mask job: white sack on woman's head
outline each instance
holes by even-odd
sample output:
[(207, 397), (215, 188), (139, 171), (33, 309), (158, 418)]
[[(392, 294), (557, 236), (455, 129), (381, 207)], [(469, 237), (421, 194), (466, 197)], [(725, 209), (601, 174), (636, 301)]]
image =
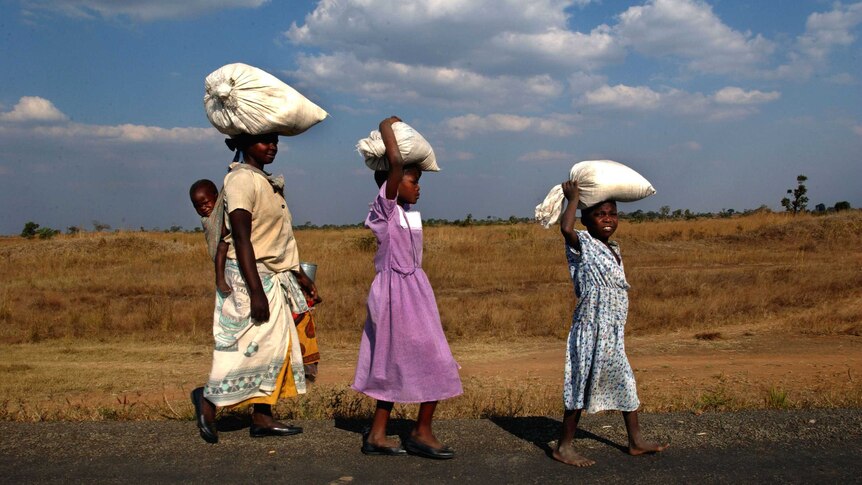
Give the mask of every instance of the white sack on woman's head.
[[(639, 200), (654, 194), (655, 190), (648, 180), (632, 169), (620, 163), (609, 160), (595, 160), (576, 163), (570, 171), (570, 180), (577, 182), (579, 193), (578, 207), (582, 209), (593, 206), (603, 201), (612, 200), (620, 202), (630, 202)], [(535, 217), (546, 228), (558, 221), (561, 211), (564, 198), (561, 185), (556, 185), (550, 191), (543, 202), (535, 208)]]
[[(431, 146), (420, 133), (406, 123), (402, 122), (394, 122), (392, 127), (404, 164), (417, 164), (422, 171), (439, 171), (440, 169), (436, 162), (436, 157)], [(385, 147), (380, 132), (375, 130), (368, 137), (358, 141), (356, 147), (360, 154), (364, 157), (366, 165), (371, 169), (376, 171), (389, 169), (389, 164), (385, 156)]]
[(288, 85), (269, 73), (255, 67), (240, 63), (224, 65), (206, 77), (204, 103), (207, 116), (212, 125), (222, 133), (228, 135), (248, 134), (253, 135), (272, 133), (287, 136), (297, 135), (305, 131), (328, 116), (327, 112)]

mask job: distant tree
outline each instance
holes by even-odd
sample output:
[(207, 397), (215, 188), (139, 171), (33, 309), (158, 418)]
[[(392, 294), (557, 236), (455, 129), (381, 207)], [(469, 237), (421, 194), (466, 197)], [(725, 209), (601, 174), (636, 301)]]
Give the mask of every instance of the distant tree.
[(807, 191), (805, 184), (807, 177), (801, 174), (797, 176), (797, 187), (794, 189), (788, 189), (787, 194), (793, 197), (784, 197), (781, 201), (781, 205), (789, 212), (796, 214), (800, 212), (805, 212), (807, 208), (808, 198), (806, 195)]
[(666, 205), (662, 206), (659, 210), (660, 217), (663, 219), (667, 219), (669, 216), (671, 212), (671, 210), (670, 206)]
[(67, 234), (71, 235), (75, 235), (79, 234), (82, 230), (79, 226), (71, 226), (67, 227)]
[(42, 227), (37, 230), (36, 233), (40, 239), (50, 239), (60, 233), (60, 231), (49, 227)]
[(29, 239), (33, 238), (37, 234), (37, 230), (40, 226), (36, 223), (32, 221), (26, 222), (20, 236)]
[(840, 201), (842, 202), (838, 202), (834, 205), (834, 209), (837, 213), (837, 211), (851, 210), (851, 204), (847, 201)]
[(825, 204), (821, 203), (815, 205), (815, 211), (819, 213), (823, 213), (826, 212), (826, 208)]
[(101, 223), (101, 222), (97, 220), (93, 220), (92, 223), (93, 227), (96, 232), (100, 232), (111, 229), (111, 227), (109, 224)]
[(178, 225), (173, 225), (171, 226), (170, 227), (169, 232), (178, 232), (182, 231), (182, 226)]

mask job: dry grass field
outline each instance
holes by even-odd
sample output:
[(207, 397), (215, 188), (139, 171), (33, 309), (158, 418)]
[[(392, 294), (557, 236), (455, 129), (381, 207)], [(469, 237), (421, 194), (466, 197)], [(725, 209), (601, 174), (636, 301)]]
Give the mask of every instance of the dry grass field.
[[(820, 216), (764, 213), (726, 218), (638, 223), (623, 221), (617, 233), (632, 290), (626, 341), (645, 409), (704, 411), (753, 407), (862, 406), (862, 211)], [(200, 234), (116, 232), (58, 236), (51, 240), (0, 239), (0, 419), (188, 419), (192, 414), (186, 393), (205, 379), (209, 363), (213, 298), (213, 271)], [(434, 286), (446, 332), (462, 368), (466, 394), (439, 408), (440, 416), (560, 414), (563, 353), (574, 301), (559, 230), (524, 224), (425, 228), (425, 268)], [(297, 231), (301, 259), (318, 263), (318, 288), (325, 301), (316, 310), (323, 357), (321, 379), (305, 397), (281, 405), (280, 412), (301, 417), (361, 416), (371, 404), (348, 389), (365, 314), (364, 302), (373, 273), (374, 240), (365, 228)], [(411, 406), (396, 408), (409, 415)]]

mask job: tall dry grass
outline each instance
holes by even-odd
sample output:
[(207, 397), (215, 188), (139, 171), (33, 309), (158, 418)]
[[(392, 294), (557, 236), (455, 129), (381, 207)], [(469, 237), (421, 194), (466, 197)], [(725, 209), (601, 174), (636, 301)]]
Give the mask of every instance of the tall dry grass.
[[(638, 223), (622, 222), (617, 233), (632, 288), (628, 333), (641, 334), (684, 330), (705, 331), (720, 327), (768, 324), (776, 331), (821, 334), (862, 334), (862, 212), (851, 211), (827, 216), (760, 214), (730, 218)], [(0, 343), (36, 342), (48, 339), (114, 340), (128, 338), (203, 343), (210, 341), (213, 303), (213, 271), (200, 234), (119, 232), (82, 234), (46, 240), (0, 238)], [(536, 336), (565, 337), (575, 302), (559, 232), (525, 224), (511, 225), (425, 228), (425, 268), (434, 287), (446, 331), (450, 339), (512, 340)], [(318, 263), (318, 287), (325, 301), (317, 310), (321, 339), (355, 344), (365, 320), (365, 300), (373, 275), (374, 240), (364, 228), (297, 231), (301, 259)]]

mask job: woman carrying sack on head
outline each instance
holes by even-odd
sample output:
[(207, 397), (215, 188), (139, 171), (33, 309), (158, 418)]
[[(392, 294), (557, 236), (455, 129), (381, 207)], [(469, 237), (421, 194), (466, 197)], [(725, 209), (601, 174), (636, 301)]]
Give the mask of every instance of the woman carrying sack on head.
[(253, 406), (250, 435), (254, 437), (294, 435), (303, 432), (301, 428), (283, 424), (273, 418), (272, 407), (278, 399), (305, 393), (306, 385), (301, 342), (292, 314), (310, 318), (306, 297), (314, 301), (320, 301), (315, 285), (300, 268), (297, 247), (291, 223), (292, 218), (283, 195), (284, 184), (282, 176), (274, 177), (262, 169), (274, 160), (277, 153), (278, 138), (276, 134), (235, 136), (227, 141), (230, 148), (242, 154), (245, 163), (234, 164), (224, 180), (225, 218), (231, 239), (227, 257), (225, 279), (232, 290), (228, 295), (217, 294), (213, 329), (215, 341), (212, 370), (206, 385), (193, 391), (191, 397), (196, 410), (197, 424), (202, 438), (211, 444), (219, 441), (214, 419), (216, 407)]

